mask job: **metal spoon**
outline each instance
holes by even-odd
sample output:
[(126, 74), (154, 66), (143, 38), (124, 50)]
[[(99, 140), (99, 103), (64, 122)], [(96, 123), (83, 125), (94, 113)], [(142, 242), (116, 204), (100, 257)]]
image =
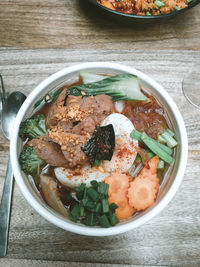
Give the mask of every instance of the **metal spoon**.
[[(13, 173), (11, 165), (10, 159), (9, 159), (3, 191), (0, 208), (0, 257), (2, 257), (6, 256), (7, 249), (8, 233), (9, 224), (10, 210), (12, 193), (13, 181)], [(17, 91), (10, 94), (3, 105), (2, 116), (2, 130), (6, 138), (10, 140), (11, 133), (13, 124), (16, 116), (21, 106), (26, 98), (26, 96), (22, 93)]]

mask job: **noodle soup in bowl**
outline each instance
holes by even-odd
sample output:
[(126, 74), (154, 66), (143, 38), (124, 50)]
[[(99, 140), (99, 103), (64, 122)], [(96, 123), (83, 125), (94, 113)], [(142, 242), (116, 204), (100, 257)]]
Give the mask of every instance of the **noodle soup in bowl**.
[[(188, 148), (186, 131), (182, 117), (175, 103), (165, 90), (155, 81), (143, 73), (133, 68), (113, 63), (94, 62), (81, 64), (64, 69), (54, 74), (39, 84), (26, 100), (20, 110), (16, 119), (10, 147), (11, 160), (15, 178), (22, 193), (32, 207), (44, 218), (61, 228), (79, 234), (93, 236), (105, 236), (119, 234), (133, 229), (143, 224), (152, 218), (164, 208), (174, 196), (182, 180), (186, 165)], [(145, 113), (145, 107), (152, 104), (154, 100), (163, 112), (163, 121), (165, 126), (158, 134), (160, 140), (156, 140), (157, 135), (146, 128), (142, 128), (140, 116)], [(28, 118), (46, 116), (46, 124), (48, 141), (42, 131), (39, 136), (32, 135), (25, 129)], [(65, 115), (70, 116), (71, 128), (66, 130), (60, 130), (60, 125), (48, 115), (58, 113), (45, 110), (47, 105), (52, 106), (56, 104), (64, 110), (64, 117), (57, 116), (56, 120), (66, 121)], [(48, 150), (52, 143), (56, 143), (58, 153), (55, 159), (46, 159), (46, 155), (41, 148), (44, 143), (37, 146), (38, 139), (43, 142), (48, 142)], [(37, 171), (31, 173), (34, 177), (27, 172), (34, 169), (26, 161), (34, 149), (35, 157), (39, 157), (39, 167), (44, 167), (41, 174)], [(90, 125), (91, 132), (84, 133), (82, 123), (92, 116), (93, 129)], [(61, 143), (72, 139), (76, 137), (75, 143), (78, 153), (68, 151), (70, 144)], [(86, 102), (95, 100), (98, 105), (97, 114), (91, 111), (93, 104), (87, 106)], [(84, 104), (87, 112), (74, 114), (78, 101), (82, 101), (77, 111), (83, 110)], [(59, 192), (50, 199), (44, 197), (50, 191)], [(69, 92), (63, 99), (63, 107), (57, 102), (61, 100), (63, 91)], [(136, 105), (139, 98), (143, 103), (142, 109)], [(65, 163), (57, 163), (61, 153)], [(68, 202), (61, 197), (63, 191), (68, 197)], [(84, 165), (77, 157), (81, 155), (85, 159)], [(47, 104), (56, 93), (54, 103)], [(160, 163), (165, 165), (160, 170), (156, 169)], [(126, 207), (127, 212), (122, 212), (123, 202)], [(45, 130), (41, 120), (39, 129)], [(171, 138), (165, 139), (167, 130)], [(90, 151), (91, 145), (95, 145), (95, 150)], [(133, 108), (134, 116), (129, 115)], [(99, 118), (95, 123), (94, 115)], [(138, 117), (134, 117), (139, 108)], [(121, 139), (122, 132), (126, 139)], [(103, 152), (98, 148), (104, 146)], [(81, 83), (78, 75), (82, 75)], [(61, 131), (64, 138), (59, 137)], [(77, 174), (77, 168), (82, 171)], [(138, 203), (138, 196), (142, 199)], [(81, 94), (76, 95), (75, 90)], [(77, 148), (79, 140), (81, 145)], [(126, 97), (131, 98), (131, 103)], [(150, 119), (155, 117), (149, 115)], [(49, 164), (43, 166), (44, 162)], [(102, 140), (100, 143), (95, 140)], [(124, 84), (123, 89), (120, 84)], [(138, 100), (133, 100), (134, 96)], [(162, 121), (161, 116), (158, 121)]]

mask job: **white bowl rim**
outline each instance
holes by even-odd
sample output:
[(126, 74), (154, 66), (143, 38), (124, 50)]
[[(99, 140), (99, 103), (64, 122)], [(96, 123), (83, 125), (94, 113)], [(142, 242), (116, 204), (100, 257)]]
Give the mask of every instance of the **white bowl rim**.
[[(83, 235), (92, 236), (108, 236), (123, 233), (133, 229), (145, 223), (158, 214), (169, 202), (173, 198), (181, 183), (185, 170), (187, 161), (188, 147), (187, 134), (183, 119), (174, 101), (173, 100), (160, 84), (145, 74), (132, 67), (110, 62), (88, 62), (65, 68), (53, 74), (40, 83), (29, 95), (22, 106), (16, 118), (13, 128), (16, 130), (12, 133), (10, 145), (10, 155), (15, 179), (22, 193), (30, 205), (43, 217), (55, 225), (65, 230)], [(40, 94), (45, 87), (57, 79), (72, 72), (88, 69), (93, 69), (104, 69), (102, 68), (130, 73), (135, 75), (147, 82), (151, 86), (157, 90), (167, 102), (173, 112), (180, 129), (181, 138), (180, 151), (180, 162), (175, 179), (174, 180), (167, 192), (157, 205), (156, 205), (147, 213), (131, 222), (128, 222), (124, 224), (108, 228), (96, 228), (83, 226), (62, 220), (62, 218), (56, 217), (41, 205), (38, 200), (31, 195), (22, 177), (17, 155), (17, 142), (19, 125), (36, 95)]]

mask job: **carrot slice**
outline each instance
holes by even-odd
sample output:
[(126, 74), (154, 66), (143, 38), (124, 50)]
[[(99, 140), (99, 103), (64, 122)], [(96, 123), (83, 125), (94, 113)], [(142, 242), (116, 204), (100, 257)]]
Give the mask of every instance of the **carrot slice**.
[(159, 157), (157, 156), (155, 156), (149, 160), (147, 166), (146, 166), (143, 168), (138, 176), (139, 178), (143, 178), (148, 179), (154, 181), (159, 184), (159, 179), (157, 175), (157, 166), (159, 162)]
[(118, 205), (118, 208), (116, 210), (116, 215), (119, 221), (120, 220), (126, 219), (132, 216), (136, 211), (134, 208), (129, 205), (129, 202), (127, 197), (126, 196), (126, 191), (124, 191), (124, 195), (123, 198), (119, 199), (117, 199), (114, 197), (110, 197), (109, 200), (109, 204), (110, 204), (114, 203)]
[(157, 192), (157, 183), (148, 179), (142, 178), (137, 177), (133, 182), (132, 181), (130, 187), (128, 190), (128, 197), (130, 206), (134, 207), (137, 211), (143, 210), (151, 206), (155, 201), (156, 196)]
[(112, 172), (110, 176), (106, 177), (104, 181), (107, 184), (109, 184), (108, 196), (111, 196), (113, 194), (121, 194), (121, 191), (126, 190), (128, 189), (130, 180), (132, 180), (132, 177), (125, 174), (123, 174), (119, 172)]

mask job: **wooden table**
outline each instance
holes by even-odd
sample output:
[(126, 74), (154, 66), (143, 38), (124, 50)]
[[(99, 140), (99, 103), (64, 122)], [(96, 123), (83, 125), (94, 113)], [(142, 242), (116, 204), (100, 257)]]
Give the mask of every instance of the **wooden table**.
[[(84, 0), (12, 0), (0, 0), (0, 72), (4, 78), (6, 88), (8, 92), (19, 90), (28, 95), (38, 83), (51, 74), (65, 67), (88, 61), (108, 61), (121, 63), (137, 68), (161, 83), (177, 104), (184, 119), (187, 128), (189, 141), (189, 156), (186, 172), (180, 189), (168, 206), (155, 218), (141, 227), (128, 233), (111, 237), (101, 238), (81, 236), (64, 231), (47, 222), (30, 207), (15, 184), (12, 209), (8, 250), (7, 258), (0, 259), (0, 267), (15, 266), (88, 266), (114, 266), (118, 264), (136, 266), (200, 266), (200, 182), (199, 178), (200, 168), (200, 113), (185, 100), (182, 91), (182, 80), (195, 62), (200, 62), (200, 5), (187, 12), (168, 21), (158, 22), (152, 25), (137, 25), (129, 27), (116, 24), (101, 17), (95, 12), (87, 7)], [(0, 195), (2, 191), (9, 150), (9, 142), (0, 134)]]

